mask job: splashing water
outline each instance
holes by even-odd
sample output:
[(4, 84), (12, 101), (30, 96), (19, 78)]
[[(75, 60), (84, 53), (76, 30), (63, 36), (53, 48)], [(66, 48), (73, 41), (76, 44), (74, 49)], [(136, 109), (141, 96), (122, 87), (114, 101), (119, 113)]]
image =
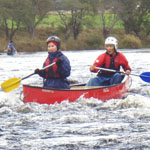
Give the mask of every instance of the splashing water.
[[(97, 149), (150, 149), (150, 84), (144, 82), (138, 77), (131, 76), (132, 80), (132, 84), (128, 95), (123, 99), (114, 99), (104, 102), (93, 98), (87, 99), (81, 97), (76, 101), (72, 103), (65, 101), (60, 104), (48, 105), (42, 105), (35, 103), (24, 104), (20, 99), (20, 94), (22, 90), (22, 84), (31, 84), (42, 85), (42, 80), (39, 76), (35, 75), (22, 81), (20, 87), (11, 92), (7, 93), (0, 91), (0, 139), (1, 137), (0, 145), (0, 149), (21, 149), (32, 150), (39, 149), (50, 150), (48, 149), (56, 150), (69, 149), (77, 150), (82, 149), (86, 150)], [(39, 52), (35, 53), (21, 53), (18, 55), (12, 57), (4, 54), (0, 55), (1, 63), (0, 69), (1, 73), (0, 83), (13, 77), (21, 78), (33, 72), (37, 68), (41, 68), (44, 61), (47, 56), (47, 52)], [(71, 76), (68, 78), (82, 82), (87, 82), (90, 78), (95, 76), (95, 74), (89, 72), (89, 67), (99, 55), (105, 51), (92, 50), (94, 51), (65, 51), (64, 53), (70, 60), (72, 68)], [(124, 54), (127, 58), (134, 74), (140, 74), (143, 72), (150, 71), (148, 62), (149, 62), (150, 52), (130, 51), (125, 50)]]

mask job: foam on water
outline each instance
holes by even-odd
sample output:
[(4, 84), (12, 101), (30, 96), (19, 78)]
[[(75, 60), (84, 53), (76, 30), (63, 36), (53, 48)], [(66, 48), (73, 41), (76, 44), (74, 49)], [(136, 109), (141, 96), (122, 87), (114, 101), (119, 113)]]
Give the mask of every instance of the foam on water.
[[(11, 92), (7, 93), (0, 91), (0, 135), (1, 139), (0, 144), (0, 149), (28, 149), (26, 150), (42, 149), (46, 150), (50, 149), (54, 150), (67, 149), (73, 149), (75, 150), (82, 149), (86, 150), (91, 149), (150, 149), (149, 142), (150, 144), (150, 85), (142, 80), (138, 77), (132, 76), (132, 84), (129, 93), (122, 99), (113, 99), (105, 102), (92, 98), (86, 99), (82, 96), (76, 101), (70, 104), (67, 100), (59, 104), (49, 105), (45, 104), (41, 105), (36, 103), (32, 103), (24, 104), (20, 98), (20, 94), (22, 91), (22, 84), (27, 84), (42, 85), (42, 79), (36, 75), (35, 75), (21, 82), (19, 87)], [(0, 81), (1, 83), (10, 78), (15, 77), (22, 78), (33, 72), (37, 68), (41, 68), (44, 61), (47, 56), (47, 52), (39, 52), (35, 53), (21, 53), (13, 58), (6, 55), (0, 55), (1, 63), (0, 72), (1, 70)], [(71, 76), (69, 78), (82, 82), (87, 82), (90, 78), (95, 76), (95, 74), (89, 72), (89, 67), (94, 61), (98, 55), (105, 51), (97, 51), (85, 51), (73, 52), (75, 51), (64, 52), (70, 60), (72, 68)], [(148, 62), (149, 62), (150, 53), (139, 53), (126, 51), (124, 54), (128, 59), (131, 65), (133, 74), (140, 74), (143, 72), (150, 71)]]

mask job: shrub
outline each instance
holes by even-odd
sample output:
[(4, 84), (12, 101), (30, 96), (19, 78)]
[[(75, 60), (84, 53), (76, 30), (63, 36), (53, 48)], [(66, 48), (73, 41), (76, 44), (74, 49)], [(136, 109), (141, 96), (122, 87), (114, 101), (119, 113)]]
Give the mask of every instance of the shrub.
[(137, 37), (136, 37), (133, 35), (125, 35), (123, 39), (123, 40), (120, 41), (119, 48), (131, 48), (136, 49), (137, 48), (141, 48), (142, 46), (141, 40)]
[(67, 49), (74, 50), (90, 50), (103, 48), (103, 44), (104, 46), (103, 42), (104, 42), (102, 37), (100, 33), (100, 31), (85, 30), (81, 32), (77, 40), (75, 40), (71, 37), (66, 41), (64, 41), (65, 45), (64, 47)]
[(22, 41), (18, 42), (17, 45), (16, 49), (20, 52), (23, 51), (29, 52), (38, 51), (43, 51), (47, 50), (45, 41), (38, 40), (30, 41), (32, 40), (28, 41), (30, 40), (23, 42), (25, 41)]
[(100, 49), (98, 48), (102, 47), (103, 43), (103, 40), (101, 39), (102, 38), (97, 35), (92, 35), (90, 36), (85, 40), (87, 44), (88, 49)]

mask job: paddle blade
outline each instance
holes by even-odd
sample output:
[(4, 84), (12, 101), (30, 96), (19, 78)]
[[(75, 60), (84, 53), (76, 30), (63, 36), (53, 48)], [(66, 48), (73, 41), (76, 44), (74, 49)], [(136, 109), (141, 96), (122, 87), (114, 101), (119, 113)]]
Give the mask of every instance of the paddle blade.
[(140, 77), (143, 81), (150, 83), (150, 72), (145, 72), (141, 74)]
[(8, 92), (13, 90), (19, 86), (21, 81), (21, 79), (17, 78), (12, 78), (6, 81), (1, 84), (1, 87), (4, 92)]

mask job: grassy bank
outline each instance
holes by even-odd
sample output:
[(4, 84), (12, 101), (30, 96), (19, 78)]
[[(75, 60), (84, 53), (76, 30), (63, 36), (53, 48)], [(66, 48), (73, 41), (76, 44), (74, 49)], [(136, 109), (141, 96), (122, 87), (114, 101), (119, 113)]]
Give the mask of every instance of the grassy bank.
[[(69, 39), (65, 40), (64, 38), (64, 34), (62, 33), (58, 30), (54, 28), (49, 28), (45, 27), (47, 28), (38, 28), (36, 31), (34, 39), (30, 39), (28, 34), (24, 32), (18, 32), (15, 37), (13, 41), (14, 41), (14, 45), (18, 51), (23, 52), (43, 51), (47, 50), (46, 44), (46, 40), (49, 35), (58, 35), (61, 39), (61, 49), (64, 50), (80, 50), (99, 49), (103, 49), (104, 47), (104, 39), (102, 35), (102, 31), (98, 29), (90, 30), (92, 29), (84, 29), (80, 34), (77, 40), (74, 40), (72, 36)], [(138, 38), (132, 35), (125, 35), (125, 32), (124, 34), (123, 30), (116, 29), (116, 30), (112, 35), (116, 37), (118, 39), (119, 43), (119, 48), (142, 48), (142, 41)], [(0, 47), (0, 51), (3, 52), (7, 47), (7, 41), (3, 38), (0, 37), (1, 44)], [(146, 44), (150, 43), (148, 42), (148, 40)]]
[[(66, 41), (64, 34), (64, 29), (61, 23), (60, 17), (57, 15), (52, 14), (54, 15), (48, 15), (41, 23), (36, 30), (35, 35), (33, 39), (30, 39), (29, 34), (23, 30), (24, 29), (18, 31), (15, 35), (13, 39), (14, 43), (14, 45), (18, 51), (23, 52), (43, 51), (47, 50), (46, 43), (46, 39), (51, 35), (56, 35), (60, 37), (61, 39), (61, 49), (64, 50), (80, 50), (99, 49), (103, 49), (104, 47), (104, 40), (101, 28), (102, 26), (99, 16), (92, 17), (90, 16), (86, 16), (88, 21), (86, 24), (83, 24), (82, 32), (79, 35), (77, 40), (74, 40), (72, 34)], [(118, 39), (119, 43), (119, 48), (145, 48), (150, 47), (149, 40), (150, 40), (150, 36), (145, 38), (143, 37), (141, 33), (141, 40), (132, 33), (132, 35), (126, 35), (124, 32), (123, 26), (120, 20), (115, 24), (112, 36), (114, 36)], [(1, 31), (0, 38), (0, 52), (2, 52), (7, 48), (7, 44), (9, 42), (5, 40), (5, 35), (3, 31)], [(109, 24), (112, 20), (112, 15), (107, 13), (107, 17), (106, 24)]]

